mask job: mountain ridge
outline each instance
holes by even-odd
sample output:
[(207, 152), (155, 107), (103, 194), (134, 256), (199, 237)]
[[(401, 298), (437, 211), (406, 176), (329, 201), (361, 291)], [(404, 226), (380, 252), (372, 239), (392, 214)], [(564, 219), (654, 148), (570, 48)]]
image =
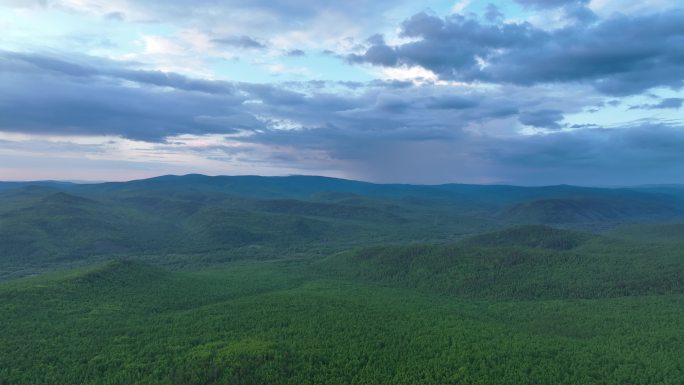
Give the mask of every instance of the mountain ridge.
[(193, 266), (245, 259), (274, 259), (313, 253), (321, 255), (342, 251), (359, 244), (370, 245), (417, 242), (438, 243), (452, 242), (470, 236), (514, 226), (534, 224), (552, 224), (557, 227), (596, 231), (627, 223), (684, 222), (684, 195), (661, 190), (604, 189), (563, 185), (536, 187), (452, 184), (436, 185), (380, 184), (317, 176), (212, 176), (191, 174), (183, 176), (169, 175), (127, 182), (89, 184), (19, 183), (0, 190), (0, 277), (30, 272), (40, 267), (129, 256), (164, 265)]

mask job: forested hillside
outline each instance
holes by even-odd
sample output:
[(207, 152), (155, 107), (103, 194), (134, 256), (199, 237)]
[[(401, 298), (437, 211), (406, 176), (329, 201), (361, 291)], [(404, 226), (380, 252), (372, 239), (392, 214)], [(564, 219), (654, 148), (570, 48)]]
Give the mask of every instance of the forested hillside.
[(137, 263), (116, 262), (82, 270), (0, 283), (0, 328), (13, 331), (0, 336), (0, 382), (10, 384), (265, 384), (500, 384), (677, 384), (684, 374), (681, 360), (684, 310), (684, 297), (680, 294), (565, 300), (503, 301), (444, 296), (347, 279), (328, 278), (310, 270), (305, 261), (244, 263), (193, 273), (169, 272)]
[(303, 176), (281, 177), (211, 177), (199, 175), (161, 177), (121, 183), (77, 184), (50, 182), (0, 183), (0, 278), (26, 275), (65, 266), (80, 265), (111, 258), (125, 257), (172, 267), (202, 266), (242, 259), (264, 259), (311, 254), (325, 255), (363, 245), (415, 242), (446, 243), (485, 232), (522, 224), (550, 224), (561, 227), (603, 232), (624, 223), (655, 223), (684, 221), (684, 196), (677, 188), (604, 189), (567, 186), (533, 187), (459, 185), (385, 185), (330, 178)]
[(84, 185), (52, 183), (0, 184), (0, 331), (0, 385), (103, 384), (204, 384), (505, 384), (566, 385), (680, 384), (684, 378), (684, 265), (682, 196), (677, 188), (600, 189), (566, 186), (538, 187), (451, 185), (436, 186), (380, 185), (318, 177), (210, 177), (193, 175), (128, 182)]
[(684, 292), (684, 251), (680, 247), (663, 245), (655, 249), (646, 244), (615, 240), (540, 226), (527, 226), (473, 237), (458, 243), (446, 245), (430, 245), (424, 244), (405, 246), (377, 247), (341, 253), (324, 259), (317, 264), (321, 271), (337, 276), (440, 294), (472, 298), (534, 300), (541, 299), (603, 298), (663, 294), (678, 294)]

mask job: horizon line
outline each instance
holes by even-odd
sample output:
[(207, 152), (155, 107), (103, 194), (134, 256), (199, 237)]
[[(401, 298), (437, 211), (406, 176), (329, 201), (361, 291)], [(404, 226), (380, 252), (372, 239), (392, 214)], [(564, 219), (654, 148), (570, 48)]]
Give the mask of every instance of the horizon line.
[(345, 181), (364, 183), (378, 185), (399, 185), (435, 187), (439, 186), (456, 185), (487, 186), (536, 187), (551, 187), (564, 186), (594, 188), (646, 188), (669, 187), (680, 188), (684, 187), (684, 183), (662, 182), (664, 183), (651, 183), (631, 185), (588, 185), (567, 183), (545, 184), (519, 184), (507, 182), (493, 183), (465, 183), (461, 182), (427, 183), (387, 182), (375, 182), (367, 180), (335, 177), (313, 174), (262, 175), (256, 174), (218, 174), (214, 175), (198, 173), (190, 173), (186, 174), (165, 174), (147, 177), (122, 180), (86, 180), (54, 179), (26, 180), (8, 180), (0, 179), (0, 183), (43, 183), (66, 184), (81, 185), (113, 183), (127, 183), (169, 177), (175, 177), (179, 178), (197, 176), (212, 178), (223, 177), (229, 178), (240, 177), (279, 178), (305, 177), (331, 179)]

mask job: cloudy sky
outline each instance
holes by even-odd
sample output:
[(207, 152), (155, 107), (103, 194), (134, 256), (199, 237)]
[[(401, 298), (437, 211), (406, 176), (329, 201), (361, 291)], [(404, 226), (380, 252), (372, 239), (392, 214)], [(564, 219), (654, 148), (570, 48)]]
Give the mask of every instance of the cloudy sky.
[(127, 180), (165, 174), (315, 174), (379, 182), (622, 185), (684, 182), (684, 3), (680, 0), (464, 0), (453, 1), (351, 0), (0, 0), (0, 180)]

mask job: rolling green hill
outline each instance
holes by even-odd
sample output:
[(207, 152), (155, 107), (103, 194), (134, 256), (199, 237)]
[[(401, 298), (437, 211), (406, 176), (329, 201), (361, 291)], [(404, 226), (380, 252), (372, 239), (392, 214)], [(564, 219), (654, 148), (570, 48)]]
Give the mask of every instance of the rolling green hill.
[(87, 259), (102, 255), (108, 255), (137, 252), (148, 249), (157, 249), (162, 246), (156, 241), (154, 234), (162, 232), (166, 225), (122, 208), (112, 206), (86, 198), (62, 192), (49, 192), (45, 194), (31, 195), (29, 199), (23, 199), (16, 202), (12, 208), (4, 207), (5, 211), (0, 214), (0, 254), (3, 267), (15, 266), (20, 269), (34, 265), (47, 265), (70, 261)]
[(584, 243), (592, 238), (589, 234), (580, 233), (575, 231), (563, 230), (541, 225), (527, 225), (509, 228), (499, 231), (477, 235), (463, 240), (462, 245), (486, 247), (517, 247), (540, 248), (556, 250), (567, 250), (575, 248)]
[(677, 188), (663, 186), (611, 189), (559, 186), (537, 187), (455, 185), (428, 186), (382, 185), (320, 177), (213, 177), (192, 175), (162, 177), (130, 182), (83, 185), (47, 182), (0, 184), (0, 331), (0, 385), (105, 384), (297, 384), (568, 384), (680, 384), (684, 378), (684, 323), (684, 239), (681, 226), (684, 197)]
[(308, 176), (276, 177), (241, 176), (233, 177), (211, 177), (199, 175), (161, 177), (121, 183), (77, 184), (50, 182), (3, 183), (0, 194), (0, 279), (116, 257), (125, 257), (168, 266), (197, 267), (239, 259), (269, 259), (308, 254), (324, 255), (360, 246), (413, 242), (444, 243), (518, 224), (545, 223), (581, 229), (606, 229), (625, 222), (650, 223), (681, 218), (684, 197), (660, 188), (607, 189), (566, 186), (532, 187), (457, 185), (415, 186), (411, 185), (385, 185), (338, 179)]
[(463, 383), (502, 384), (677, 384), (684, 374), (682, 363), (684, 300), (682, 294), (577, 300), (502, 301), (436, 296), (352, 280), (329, 279), (311, 271), (305, 261), (242, 263), (199, 272), (170, 272), (142, 264), (119, 261), (73, 271), (0, 283), (0, 359), (0, 383), (7, 384), (236, 384), (459, 384)]
[(663, 223), (659, 224), (639, 224), (623, 225), (613, 229), (608, 233), (612, 236), (624, 239), (634, 240), (638, 240), (646, 242), (660, 243), (664, 242), (671, 243), (684, 243), (684, 224), (680, 223)]
[(488, 234), (479, 235), (451, 245), (439, 245), (425, 244), (375, 247), (339, 253), (317, 263), (319, 270), (335, 276), (447, 295), (473, 298), (536, 299), (602, 298), (659, 294), (675, 294), (684, 292), (684, 250), (676, 246), (653, 248), (649, 245), (615, 240), (541, 226), (525, 226)]
[(633, 199), (629, 197), (595, 198), (583, 198), (548, 199), (531, 201), (517, 204), (501, 213), (504, 220), (514, 223), (572, 224), (573, 223), (612, 223), (628, 221), (649, 220), (666, 220), (680, 215), (677, 207), (670, 200), (640, 199)]

